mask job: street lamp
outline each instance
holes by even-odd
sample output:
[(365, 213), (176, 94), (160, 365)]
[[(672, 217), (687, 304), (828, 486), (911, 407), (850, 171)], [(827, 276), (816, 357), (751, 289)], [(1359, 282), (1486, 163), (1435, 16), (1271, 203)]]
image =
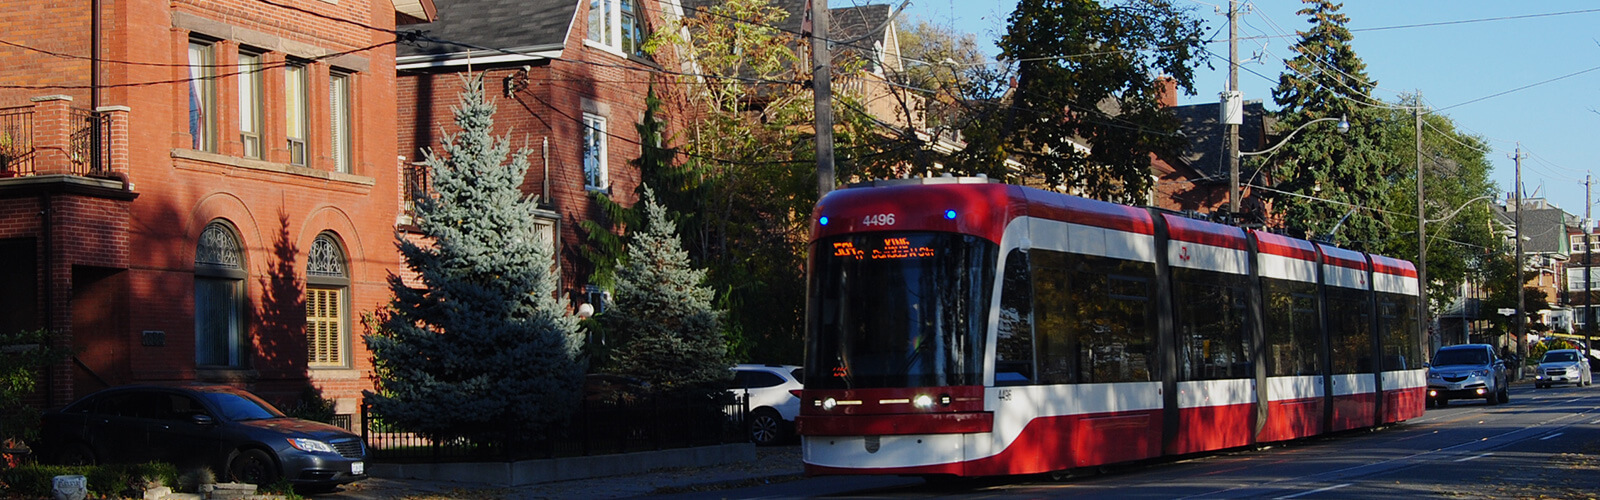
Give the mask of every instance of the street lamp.
[(1235, 153), (1234, 161), (1230, 162), (1229, 216), (1237, 216), (1239, 209), (1239, 196), (1240, 187), (1238, 166), (1240, 162), (1238, 160), (1244, 157), (1262, 155), (1272, 153), (1287, 144), (1296, 134), (1314, 124), (1329, 121), (1338, 121), (1337, 130), (1341, 133), (1347, 133), (1350, 128), (1350, 124), (1344, 115), (1338, 118), (1327, 117), (1315, 119), (1305, 123), (1289, 133), (1277, 144), (1264, 150), (1249, 152), (1239, 151)]

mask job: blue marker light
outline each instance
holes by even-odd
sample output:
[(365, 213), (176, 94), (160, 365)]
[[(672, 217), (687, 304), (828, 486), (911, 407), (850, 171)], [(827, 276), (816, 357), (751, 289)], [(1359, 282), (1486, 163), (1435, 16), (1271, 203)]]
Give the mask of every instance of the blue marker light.
[(829, 224), (829, 218), (826, 216), (822, 216), (819, 220), (819, 224), (823, 226), (825, 226)]
[(954, 210), (945, 210), (945, 218), (954, 220), (957, 216), (957, 212)]

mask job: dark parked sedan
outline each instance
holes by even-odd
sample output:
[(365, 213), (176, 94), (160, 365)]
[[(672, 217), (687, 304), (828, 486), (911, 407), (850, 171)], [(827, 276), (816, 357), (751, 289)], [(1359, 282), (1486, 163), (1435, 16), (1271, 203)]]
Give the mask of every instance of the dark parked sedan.
[(129, 386), (102, 390), (44, 416), (42, 448), (45, 453), (63, 463), (127, 463), (162, 461), (184, 468), (207, 467), (216, 472), (219, 479), (269, 485), (284, 477), (297, 487), (325, 489), (365, 478), (365, 446), (359, 436), (329, 424), (290, 418), (253, 394), (227, 386), (181, 386)]

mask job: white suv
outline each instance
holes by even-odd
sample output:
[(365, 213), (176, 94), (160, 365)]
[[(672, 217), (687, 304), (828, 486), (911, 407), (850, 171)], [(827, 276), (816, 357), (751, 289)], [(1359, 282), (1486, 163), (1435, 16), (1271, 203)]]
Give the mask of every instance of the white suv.
[(751, 441), (758, 445), (773, 445), (787, 440), (793, 431), (793, 424), (799, 410), (800, 400), (795, 392), (803, 388), (801, 367), (792, 365), (739, 364), (733, 367), (734, 382), (730, 392), (736, 396), (748, 398), (748, 412), (746, 416)]

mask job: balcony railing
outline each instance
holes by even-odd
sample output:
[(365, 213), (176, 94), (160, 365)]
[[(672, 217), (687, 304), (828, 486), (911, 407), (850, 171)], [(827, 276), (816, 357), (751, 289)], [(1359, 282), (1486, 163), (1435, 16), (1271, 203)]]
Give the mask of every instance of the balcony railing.
[[(55, 108), (57, 113), (65, 112), (65, 130), (56, 125), (45, 126), (52, 121), (38, 115), (44, 108), (35, 105), (0, 109), (0, 178), (23, 177), (47, 174), (65, 174), (88, 177), (115, 177), (114, 172), (125, 169), (116, 168), (112, 147), (114, 130), (111, 114), (81, 109), (67, 109)], [(41, 157), (60, 150), (65, 156), (64, 162), (57, 156)]]
[(73, 126), (70, 144), (71, 173), (75, 175), (94, 177), (108, 177), (112, 171), (109, 160), (112, 156), (110, 152), (111, 122), (109, 115), (81, 109), (73, 109), (70, 114)]
[(31, 106), (24, 107), (0, 108), (0, 178), (33, 175), (33, 166), (34, 148), (32, 140), (33, 134), (33, 115)]

